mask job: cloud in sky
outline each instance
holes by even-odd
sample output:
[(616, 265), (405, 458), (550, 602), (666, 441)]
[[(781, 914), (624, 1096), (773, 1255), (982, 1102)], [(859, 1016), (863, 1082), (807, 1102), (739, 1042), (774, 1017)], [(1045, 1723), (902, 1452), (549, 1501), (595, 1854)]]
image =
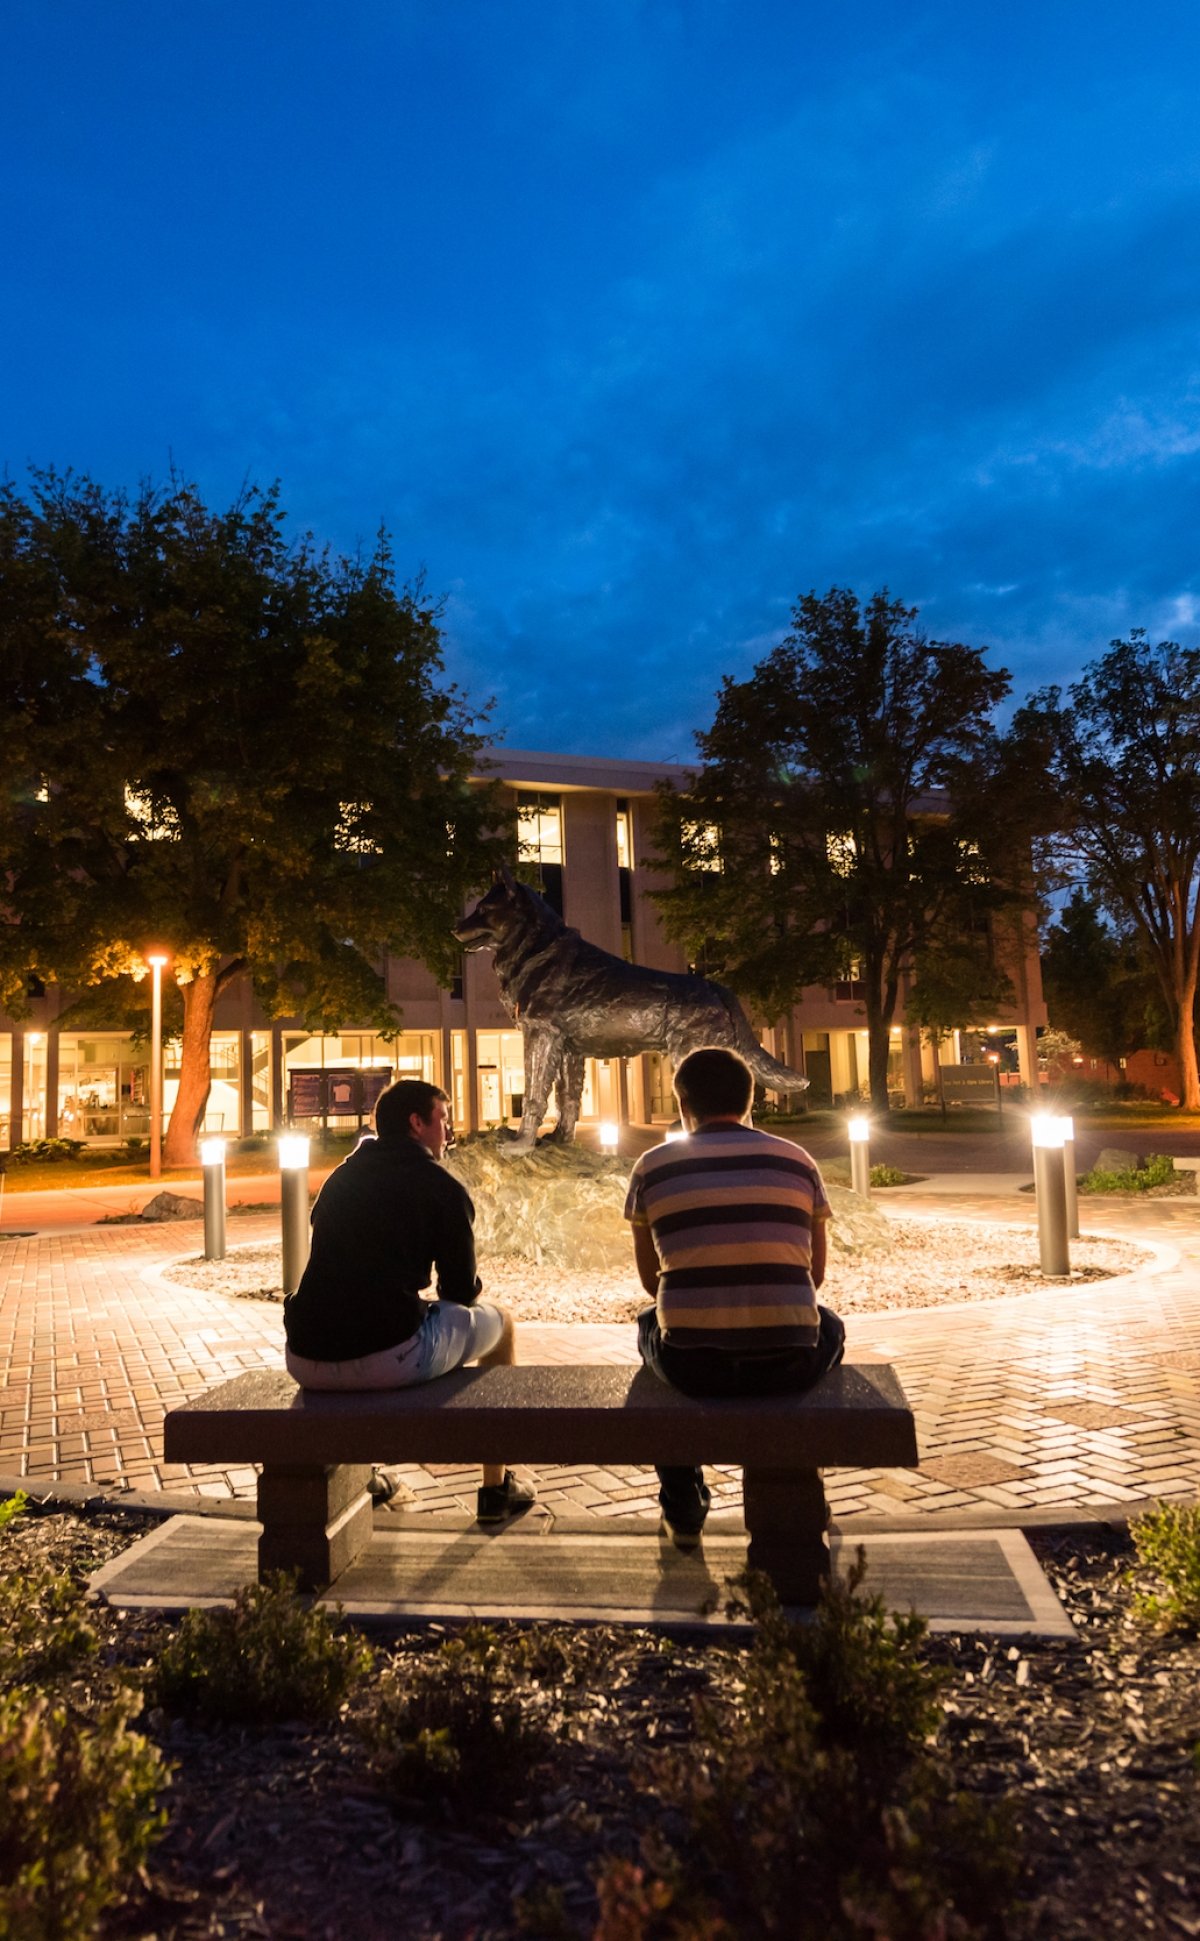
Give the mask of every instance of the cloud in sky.
[(76, 464), (113, 483), (164, 471), (169, 453), (213, 498), (278, 475), (295, 519), (345, 548), (389, 525), (399, 560), (445, 594), (449, 666), (521, 745), (686, 757), (723, 673), (743, 674), (786, 628), (792, 600), (811, 587), (890, 585), (937, 634), (989, 643), (1022, 688), (1070, 672), (1131, 624), (1196, 636), (1200, 597), (1194, 539), (1200, 432), (1200, 152), (1190, 88), (1200, 37), (1190, 11), (1161, 5), (1107, 25), (1082, 5), (1014, 6), (977, 23), (949, 4), (821, 10), (765, 0), (615, 0), (603, 9), (533, 0), (432, 11), (408, 4), (213, 6), (148, 23), (63, 0), (54, 17), (20, 22), (4, 91), (14, 155), (10, 256), (21, 272), (0, 332), (0, 355), (17, 378), (0, 422), (0, 459)]

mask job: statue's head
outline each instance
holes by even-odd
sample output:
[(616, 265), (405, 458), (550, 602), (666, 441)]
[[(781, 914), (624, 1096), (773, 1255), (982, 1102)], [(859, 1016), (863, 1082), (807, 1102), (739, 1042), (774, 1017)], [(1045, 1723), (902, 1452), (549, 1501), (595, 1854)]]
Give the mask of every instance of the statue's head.
[(536, 891), (516, 880), (507, 866), (501, 863), (492, 887), (477, 904), (454, 928), (455, 939), (468, 951), (499, 947), (514, 936), (559, 926), (560, 921), (551, 907)]

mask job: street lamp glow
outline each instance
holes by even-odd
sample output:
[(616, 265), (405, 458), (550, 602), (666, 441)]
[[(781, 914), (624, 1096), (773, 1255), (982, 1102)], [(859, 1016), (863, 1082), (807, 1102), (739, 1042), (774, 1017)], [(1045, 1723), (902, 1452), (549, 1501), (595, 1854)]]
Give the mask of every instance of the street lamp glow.
[(616, 1152), (619, 1141), (619, 1129), (617, 1125), (611, 1122), (603, 1122), (599, 1128), (599, 1138), (602, 1149), (611, 1152)]
[(224, 1138), (210, 1137), (201, 1140), (199, 1149), (202, 1167), (219, 1166), (225, 1164), (226, 1144)]
[(155, 969), (161, 970), (167, 966), (170, 960), (168, 954), (159, 950), (151, 950), (144, 953), (146, 963)]
[(864, 1143), (870, 1140), (870, 1119), (863, 1115), (857, 1115), (850, 1118), (847, 1123), (847, 1129), (848, 1137), (851, 1143)]
[(286, 1171), (301, 1170), (308, 1169), (310, 1142), (306, 1135), (290, 1134), (279, 1137), (278, 1143), (278, 1157), (280, 1168)]
[(1032, 1116), (1030, 1121), (1032, 1142), (1035, 1149), (1061, 1151), (1066, 1141), (1065, 1127), (1068, 1122), (1059, 1116), (1045, 1113), (1040, 1113)]

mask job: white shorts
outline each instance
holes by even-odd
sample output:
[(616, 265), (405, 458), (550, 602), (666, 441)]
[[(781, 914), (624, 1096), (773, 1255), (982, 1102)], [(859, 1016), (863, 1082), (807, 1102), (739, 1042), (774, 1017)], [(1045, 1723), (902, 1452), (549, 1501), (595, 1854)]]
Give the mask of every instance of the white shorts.
[(480, 1302), (470, 1306), (437, 1300), (426, 1303), (426, 1313), (418, 1332), (398, 1346), (343, 1362), (311, 1360), (286, 1349), (285, 1362), (288, 1371), (305, 1390), (352, 1391), (398, 1389), (431, 1381), (494, 1350), (501, 1338), (505, 1319), (500, 1310)]

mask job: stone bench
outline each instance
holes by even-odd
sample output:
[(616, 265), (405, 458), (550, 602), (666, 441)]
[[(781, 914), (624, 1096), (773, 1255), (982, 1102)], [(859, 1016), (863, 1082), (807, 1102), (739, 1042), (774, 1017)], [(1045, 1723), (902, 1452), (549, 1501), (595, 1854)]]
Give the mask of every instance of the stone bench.
[(361, 1554), (372, 1537), (372, 1507), (367, 1488), (373, 1464), (504, 1461), (525, 1464), (737, 1464), (744, 1471), (744, 1511), (751, 1565), (766, 1572), (784, 1603), (814, 1603), (829, 1565), (821, 1466), (914, 1467), (919, 1462), (913, 1418), (895, 1374), (887, 1364), (841, 1365), (804, 1396), (703, 1401), (683, 1397), (641, 1367), (529, 1365), (460, 1370), (429, 1385), (405, 1390), (353, 1394), (305, 1393), (282, 1371), (247, 1372), (166, 1414), (163, 1446), (168, 1462), (258, 1465), (259, 1571), (296, 1570), (303, 1589), (325, 1589)]

